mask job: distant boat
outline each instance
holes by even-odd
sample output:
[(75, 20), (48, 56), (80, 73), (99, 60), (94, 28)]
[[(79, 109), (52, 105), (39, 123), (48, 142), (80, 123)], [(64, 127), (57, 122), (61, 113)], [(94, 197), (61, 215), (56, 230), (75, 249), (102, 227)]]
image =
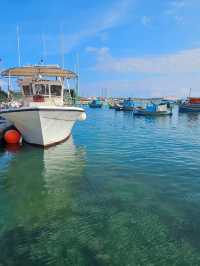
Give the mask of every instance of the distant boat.
[(124, 111), (124, 108), (122, 104), (118, 103), (116, 105), (115, 103), (115, 108), (113, 108), (117, 111)]
[(92, 108), (102, 108), (103, 104), (99, 99), (94, 99), (96, 100), (91, 100), (93, 101), (89, 103), (89, 107)]
[(109, 110), (110, 109), (115, 109), (115, 103), (108, 103)]
[(113, 109), (117, 111), (121, 111), (124, 110), (123, 105), (123, 103), (121, 102), (113, 102), (108, 104), (109, 109)]
[(162, 103), (160, 104), (151, 103), (147, 104), (145, 108), (139, 107), (134, 109), (133, 113), (135, 114), (133, 115), (144, 115), (144, 116), (148, 115), (152, 116), (165, 115), (172, 115), (172, 110), (167, 107), (167, 104), (162, 104)]
[(162, 99), (161, 103), (163, 104), (167, 104), (168, 109), (169, 108), (173, 107), (176, 103), (176, 101), (174, 100)]
[(181, 104), (179, 106), (179, 111), (182, 112), (200, 112), (200, 98), (190, 97), (188, 99)]
[(129, 99), (125, 99), (123, 103), (123, 110), (126, 111), (133, 111), (135, 108), (134, 102), (130, 99), (132, 98), (127, 98)]

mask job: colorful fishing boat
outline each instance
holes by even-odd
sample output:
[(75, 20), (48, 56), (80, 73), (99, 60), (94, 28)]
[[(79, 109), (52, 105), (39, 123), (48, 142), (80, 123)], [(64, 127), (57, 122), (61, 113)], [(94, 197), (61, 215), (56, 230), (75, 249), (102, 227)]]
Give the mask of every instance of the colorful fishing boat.
[(110, 109), (115, 109), (115, 103), (108, 103), (109, 110)]
[(116, 103), (115, 106), (115, 110), (118, 111), (124, 111), (124, 107), (123, 104), (119, 103)]
[(91, 100), (93, 101), (89, 103), (89, 107), (92, 108), (102, 108), (103, 104), (99, 99), (93, 99), (95, 100)]
[(123, 110), (126, 111), (133, 111), (135, 108), (134, 102), (130, 99), (132, 98), (127, 98), (129, 99), (125, 99), (123, 103)]
[(181, 104), (179, 106), (179, 111), (182, 112), (200, 112), (200, 98), (198, 97), (199, 98), (195, 97), (189, 97), (188, 99)]
[(150, 116), (167, 115), (172, 115), (172, 109), (167, 107), (167, 104), (161, 104), (149, 103), (145, 106), (147, 107), (139, 107), (135, 108), (133, 112), (135, 116), (136, 115)]

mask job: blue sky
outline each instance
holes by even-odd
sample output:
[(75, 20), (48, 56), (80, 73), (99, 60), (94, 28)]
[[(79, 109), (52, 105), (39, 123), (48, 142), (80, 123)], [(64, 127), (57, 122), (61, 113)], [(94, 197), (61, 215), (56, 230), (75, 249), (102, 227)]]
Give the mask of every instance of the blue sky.
[(21, 58), (23, 65), (30, 64), (37, 64), (42, 57), (47, 64), (62, 64), (61, 50), (64, 50), (65, 67), (74, 70), (77, 56), (80, 63), (80, 90), (82, 95), (100, 95), (103, 88), (107, 88), (108, 94), (115, 96), (135, 96), (139, 97), (160, 96), (186, 96), (191, 86), (193, 96), (200, 96), (200, 18), (199, 14), (200, 8), (200, 0), (153, 0), (89, 1), (76, 0), (72, 1), (59, 0), (55, 1), (22, 0), (16, 1), (12, 0), (1, 2), (0, 31), (0, 46), (1, 68), (18, 65), (17, 52), (16, 28), (19, 24), (20, 34)]

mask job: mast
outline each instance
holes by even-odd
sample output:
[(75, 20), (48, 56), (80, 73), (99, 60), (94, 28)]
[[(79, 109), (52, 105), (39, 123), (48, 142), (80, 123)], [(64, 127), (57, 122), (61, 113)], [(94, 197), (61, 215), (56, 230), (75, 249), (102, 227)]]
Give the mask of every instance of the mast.
[(18, 64), (20, 68), (21, 65), (21, 60), (20, 45), (20, 37), (19, 26), (18, 24), (16, 29), (17, 33), (17, 44), (18, 58)]
[(61, 23), (60, 26), (60, 45), (61, 59), (61, 65), (64, 70), (65, 63), (64, 52), (64, 40), (63, 27)]
[(11, 82), (10, 71), (9, 71), (8, 84), (8, 99), (10, 99), (10, 94)]
[(189, 99), (191, 97), (191, 93), (192, 89), (190, 87), (189, 92)]
[(42, 39), (43, 53), (43, 57), (45, 64), (47, 60), (47, 58), (46, 44), (46, 39), (44, 34), (42, 35)]
[(76, 93), (76, 97), (78, 97), (79, 93), (79, 55), (77, 52), (76, 57), (76, 65), (77, 79)]

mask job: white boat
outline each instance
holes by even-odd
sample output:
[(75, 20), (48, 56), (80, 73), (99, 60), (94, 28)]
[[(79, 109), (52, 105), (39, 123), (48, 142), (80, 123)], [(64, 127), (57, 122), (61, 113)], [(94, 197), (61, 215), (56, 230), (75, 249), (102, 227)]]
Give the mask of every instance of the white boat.
[[(2, 76), (8, 78), (10, 84), (10, 77), (18, 78), (18, 83), (21, 89), (23, 96), (22, 100), (14, 107), (7, 108), (0, 111), (0, 115), (10, 121), (19, 130), (22, 135), (24, 140), (29, 143), (44, 146), (50, 146), (62, 142), (70, 136), (73, 125), (78, 120), (86, 120), (86, 115), (84, 109), (73, 106), (66, 106), (64, 99), (65, 79), (70, 79), (77, 80), (77, 75), (71, 71), (62, 69), (57, 66), (28, 66), (24, 67), (11, 68), (2, 72)], [(68, 94), (72, 91), (68, 89)]]

